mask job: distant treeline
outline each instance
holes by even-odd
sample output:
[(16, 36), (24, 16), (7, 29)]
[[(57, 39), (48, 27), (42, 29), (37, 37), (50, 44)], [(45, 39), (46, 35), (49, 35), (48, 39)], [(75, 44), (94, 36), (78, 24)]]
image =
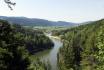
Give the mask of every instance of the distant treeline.
[(34, 62), (30, 60), (32, 59), (29, 57), (37, 52), (47, 49), (52, 48), (54, 44), (53, 43), (50, 39), (43, 34), (44, 33), (38, 30), (36, 30), (28, 29), (24, 28), (17, 24), (10, 25), (7, 21), (1, 20), (0, 21), (0, 70), (45, 70), (47, 69), (43, 63), (42, 63), (37, 59), (36, 58), (36, 62), (34, 58)]
[(69, 29), (60, 31), (53, 31), (53, 35), (57, 35), (61, 37), (63, 41), (63, 46), (60, 50), (58, 54), (58, 61), (60, 70), (104, 70), (104, 19), (98, 21), (96, 21), (89, 24), (83, 25)]

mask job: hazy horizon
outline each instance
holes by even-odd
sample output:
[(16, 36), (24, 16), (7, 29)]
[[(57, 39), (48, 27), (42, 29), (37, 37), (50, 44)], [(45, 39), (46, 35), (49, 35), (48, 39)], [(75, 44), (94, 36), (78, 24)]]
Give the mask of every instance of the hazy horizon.
[[(90, 22), (90, 20), (88, 21), (78, 22), (74, 22), (62, 20), (52, 20), (39, 18), (33, 18), (29, 17), (21, 16), (2, 16), (5, 17), (17, 17), (18, 19), (18, 17), (22, 18), (23, 17), (23, 18), (36, 19), (47, 20), (48, 21), (57, 22), (61, 21), (64, 22), (68, 22), (71, 23), (69, 22), (73, 23), (78, 24), (86, 22)], [(93, 21), (97, 21), (98, 20), (93, 20)], [(101, 19), (97, 19), (99, 20)], [(0, 14), (0, 16), (1, 16), (1, 15)]]
[(0, 2), (0, 16), (12, 16), (19, 17), (23, 16), (21, 17), (35, 18), (44, 19), (52, 21), (60, 21), (73, 22), (77, 23), (89, 21), (93, 21), (97, 20), (102, 19), (104, 18), (104, 0), (43, 0), (45, 1), (39, 0), (28, 0), (30, 1), (26, 0), (28, 1), (24, 0), (11, 0), (17, 3), (15, 7), (13, 7), (14, 9), (13, 11), (9, 10), (9, 9), (5, 3), (4, 2)]

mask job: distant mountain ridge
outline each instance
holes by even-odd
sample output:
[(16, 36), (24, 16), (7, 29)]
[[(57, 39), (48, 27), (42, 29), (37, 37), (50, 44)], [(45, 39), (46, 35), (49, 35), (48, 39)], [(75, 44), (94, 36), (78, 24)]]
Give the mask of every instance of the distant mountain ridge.
[(73, 26), (77, 25), (77, 24), (70, 22), (60, 21), (54, 22), (56, 21), (51, 21), (43, 19), (32, 18), (20, 17), (10, 17), (4, 16), (0, 16), (0, 19), (6, 20), (13, 24), (13, 23), (18, 24), (25, 26)]

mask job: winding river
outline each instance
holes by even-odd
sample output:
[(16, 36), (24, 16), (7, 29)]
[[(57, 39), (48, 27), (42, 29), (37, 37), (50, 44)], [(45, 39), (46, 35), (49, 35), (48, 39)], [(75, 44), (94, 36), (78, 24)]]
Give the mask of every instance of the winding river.
[(49, 62), (51, 66), (51, 70), (58, 70), (57, 63), (57, 54), (59, 50), (59, 49), (62, 45), (62, 43), (58, 37), (51, 36), (50, 34), (46, 35), (53, 41), (54, 45), (54, 46), (51, 50), (47, 50), (39, 53), (37, 55), (39, 56), (40, 60), (41, 60), (46, 63)]

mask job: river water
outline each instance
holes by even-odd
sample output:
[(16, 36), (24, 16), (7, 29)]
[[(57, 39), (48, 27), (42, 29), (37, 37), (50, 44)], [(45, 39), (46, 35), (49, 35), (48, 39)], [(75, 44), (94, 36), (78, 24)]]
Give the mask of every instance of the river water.
[(58, 70), (57, 63), (57, 54), (59, 50), (59, 49), (62, 45), (62, 42), (60, 40), (53, 37), (48, 36), (53, 42), (54, 43), (54, 47), (52, 49), (41, 52), (37, 54), (39, 56), (40, 60), (41, 60), (46, 63), (49, 62), (51, 66), (51, 70)]

